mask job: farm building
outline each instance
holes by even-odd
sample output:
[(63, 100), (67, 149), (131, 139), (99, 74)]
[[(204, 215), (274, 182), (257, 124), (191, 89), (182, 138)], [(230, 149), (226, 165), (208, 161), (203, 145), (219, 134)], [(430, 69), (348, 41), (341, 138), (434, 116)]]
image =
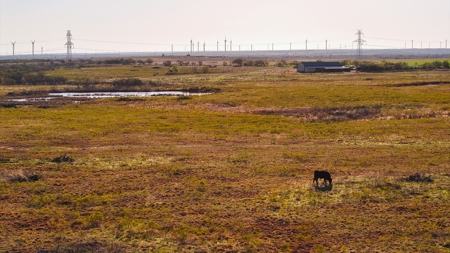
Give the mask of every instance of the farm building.
[(302, 62), (298, 65), (297, 72), (307, 73), (322, 72), (348, 72), (352, 69), (351, 68), (343, 66), (340, 62)]

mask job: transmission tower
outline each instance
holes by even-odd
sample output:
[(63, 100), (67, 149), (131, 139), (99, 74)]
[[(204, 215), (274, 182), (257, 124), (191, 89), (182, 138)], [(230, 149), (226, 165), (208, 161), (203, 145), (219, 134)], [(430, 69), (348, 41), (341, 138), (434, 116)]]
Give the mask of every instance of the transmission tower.
[(67, 42), (65, 44), (67, 47), (67, 61), (72, 61), (72, 49), (74, 45), (72, 42), (72, 35), (70, 30), (68, 30), (67, 33), (66, 38), (67, 36)]
[(32, 43), (32, 54), (34, 60), (34, 52), (35, 40), (30, 42)]
[(361, 29), (355, 34), (358, 35), (358, 39), (353, 42), (356, 42), (357, 44), (357, 54), (358, 58), (361, 58), (362, 54), (362, 47), (363, 43), (367, 42), (361, 38), (363, 34)]
[(12, 42), (11, 43), (13, 47), (13, 57), (15, 54), (15, 45), (16, 41)]

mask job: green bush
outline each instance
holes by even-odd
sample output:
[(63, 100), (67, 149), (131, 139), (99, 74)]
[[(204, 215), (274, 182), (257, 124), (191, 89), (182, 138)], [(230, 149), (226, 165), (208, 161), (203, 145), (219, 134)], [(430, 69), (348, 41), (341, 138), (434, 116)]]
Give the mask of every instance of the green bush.
[(209, 67), (207, 66), (203, 66), (202, 69), (202, 73), (209, 73)]
[(137, 78), (127, 78), (125, 79), (117, 79), (113, 81), (112, 85), (117, 88), (126, 87), (132, 87), (141, 86), (145, 83), (143, 81)]
[(4, 77), (4, 81), (3, 81), (5, 85), (15, 85), (17, 84), (16, 80), (15, 80), (11, 78), (6, 77), (5, 79)]
[(258, 67), (263, 67), (268, 66), (268, 62), (263, 60), (256, 60), (254, 65)]
[(243, 65), (244, 61), (242, 58), (236, 58), (238, 59), (234, 59), (232, 62), (233, 65), (239, 67), (241, 67)]
[(446, 61), (443, 61), (443, 68), (449, 69), (450, 67), (449, 61), (448, 60), (444, 60)]
[(174, 65), (173, 65), (171, 69), (173, 73), (178, 73), (179, 71), (179, 70), (178, 66)]

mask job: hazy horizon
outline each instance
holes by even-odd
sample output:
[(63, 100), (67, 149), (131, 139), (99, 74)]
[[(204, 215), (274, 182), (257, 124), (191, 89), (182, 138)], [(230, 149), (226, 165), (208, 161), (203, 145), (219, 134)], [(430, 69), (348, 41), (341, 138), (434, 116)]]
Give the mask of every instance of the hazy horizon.
[(306, 49), (305, 40), (308, 40), (308, 49), (340, 49), (356, 47), (353, 41), (357, 39), (356, 33), (358, 29), (362, 29), (366, 43), (363, 47), (368, 49), (409, 48), (445, 48), (450, 36), (450, 0), (431, 0), (427, 2), (412, 0), (402, 5), (400, 1), (374, 0), (361, 1), (353, 0), (332, 1), (328, 0), (317, 2), (287, 0), (276, 3), (260, 0), (231, 0), (223, 3), (216, 1), (196, 0), (150, 1), (140, 0), (118, 1), (95, 0), (63, 1), (0, 0), (0, 55), (12, 55), (12, 42), (16, 41), (15, 48), (15, 55), (32, 54), (32, 41), (35, 41), (35, 54), (40, 54), (43, 47), (43, 53), (64, 53), (67, 29), (72, 31), (74, 47), (73, 53), (132, 52), (147, 52), (170, 51), (180, 52), (189, 51), (189, 44), (192, 39), (196, 50), (203, 51), (203, 43), (206, 51), (217, 51), (217, 40), (219, 44), (219, 50), (224, 51), (226, 37), (228, 51), (232, 40), (232, 51), (245, 50), (273, 50)]

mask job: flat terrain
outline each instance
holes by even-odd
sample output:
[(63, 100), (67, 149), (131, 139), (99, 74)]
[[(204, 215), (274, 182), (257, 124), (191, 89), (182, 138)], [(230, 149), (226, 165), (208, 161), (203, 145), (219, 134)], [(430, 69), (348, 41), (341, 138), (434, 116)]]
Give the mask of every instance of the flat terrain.
[[(7, 99), (43, 95), (50, 90), (76, 89), (76, 86), (0, 86), (0, 252), (36, 252), (40, 250), (64, 252), (450, 252), (450, 71), (418, 71), (390, 73), (298, 74), (294, 68), (217, 66), (202, 74), (194, 74), (191, 67), (180, 67), (180, 75), (165, 75), (169, 67), (99, 67), (91, 68), (56, 69), (46, 73), (74, 80), (94, 77), (100, 81), (99, 87), (107, 87), (112, 79), (134, 77), (160, 84), (154, 90), (181, 90), (205, 87), (217, 92), (203, 96), (84, 100), (75, 102), (67, 100), (13, 103)], [(333, 176), (333, 186), (312, 185), (313, 170), (328, 170)]]

